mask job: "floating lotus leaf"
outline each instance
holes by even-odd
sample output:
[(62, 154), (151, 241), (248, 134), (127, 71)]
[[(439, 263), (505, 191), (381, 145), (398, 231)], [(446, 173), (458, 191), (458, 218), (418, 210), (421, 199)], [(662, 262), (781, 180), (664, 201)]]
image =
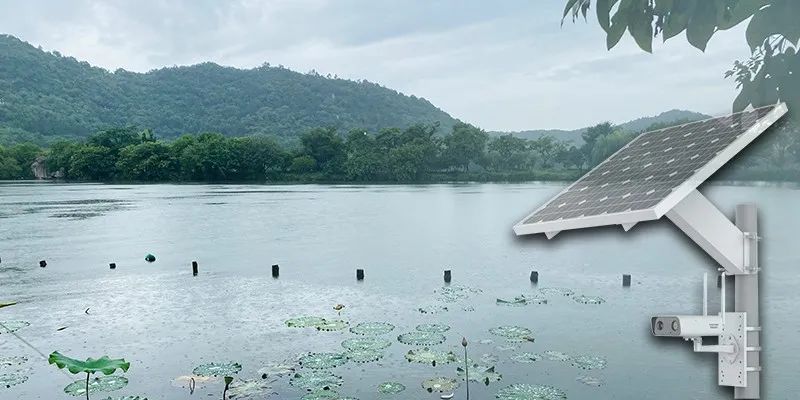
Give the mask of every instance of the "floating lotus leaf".
[(325, 319), (323, 318), (312, 316), (301, 316), (286, 320), (285, 323), (287, 327), (295, 328), (299, 328), (314, 327), (320, 324), (324, 323)]
[(408, 351), (405, 357), (409, 362), (414, 362), (428, 364), (435, 366), (438, 364), (446, 364), (459, 361), (457, 357), (452, 351), (444, 351), (432, 350), (428, 348), (414, 349)]
[(396, 394), (404, 391), (406, 387), (402, 384), (397, 382), (385, 382), (378, 385), (378, 392), (382, 394)]
[(319, 390), (308, 393), (301, 397), (301, 400), (317, 400), (334, 399), (338, 399), (340, 398), (338, 393), (332, 390)]
[(508, 341), (534, 341), (533, 335), (531, 330), (527, 328), (516, 326), (500, 326), (498, 327), (490, 328), (489, 332), (495, 335), (503, 337)]
[(576, 377), (576, 381), (588, 386), (597, 387), (603, 386), (605, 382), (601, 379), (596, 377), (586, 376), (582, 376), (584, 375)]
[(459, 382), (455, 379), (442, 377), (437, 377), (422, 381), (422, 387), (429, 392), (452, 392), (459, 386)]
[(272, 383), (276, 380), (257, 379), (255, 380), (239, 380), (235, 381), (230, 385), (227, 393), (229, 399), (262, 399), (276, 393), (273, 392)]
[(429, 346), (443, 343), (447, 339), (444, 335), (434, 332), (429, 332), (416, 331), (412, 332), (404, 333), (398, 336), (398, 341), (407, 345), (424, 346)]
[(23, 356), (10, 356), (8, 357), (0, 357), (0, 368), (13, 367), (21, 365), (27, 362), (29, 360)]
[[(108, 392), (118, 390), (124, 388), (128, 383), (128, 379), (121, 376), (110, 375), (106, 376), (95, 377), (89, 381), (88, 389), (89, 393), (104, 392)], [(84, 379), (73, 382), (64, 388), (64, 392), (73, 396), (86, 396), (86, 383)]]
[(0, 374), (0, 388), (9, 388), (23, 383), (28, 380), (28, 376), (17, 372), (12, 373)]
[(350, 328), (350, 332), (359, 335), (371, 336), (375, 336), (385, 334), (391, 332), (395, 327), (394, 325), (386, 322), (362, 322), (353, 327)]
[(496, 345), (496, 349), (500, 351), (508, 351), (517, 350), (518, 348), (518, 346), (514, 344), (501, 344), (497, 346)]
[(16, 320), (10, 321), (0, 321), (0, 334), (11, 333), (23, 328), (30, 326), (30, 323), (26, 321)]
[(149, 400), (145, 397), (137, 396), (132, 396), (128, 395), (130, 396), (112, 397), (107, 397), (102, 400)]
[(263, 379), (267, 379), (269, 377), (286, 375), (294, 373), (296, 369), (294, 364), (287, 362), (281, 363), (276, 363), (268, 365), (259, 369), (257, 372)]
[(509, 306), (523, 306), (527, 305), (526, 299), (520, 296), (514, 297), (516, 298), (506, 300), (506, 299), (497, 298), (496, 300), (496, 304), (498, 305)]
[(299, 358), (299, 363), (303, 368), (319, 369), (326, 369), (341, 366), (347, 362), (347, 358), (344, 354), (340, 353), (322, 352), (324, 353), (310, 353)]
[(569, 361), (571, 358), (571, 356), (565, 353), (557, 351), (547, 350), (541, 354), (543, 358), (552, 361)]
[(607, 362), (605, 358), (599, 356), (591, 355), (580, 355), (572, 359), (572, 366), (577, 368), (586, 370), (603, 369), (606, 367)]
[(52, 352), (48, 359), (48, 364), (54, 364), (60, 369), (67, 368), (72, 374), (85, 373), (92, 373), (101, 372), (106, 375), (112, 374), (118, 369), (127, 372), (131, 364), (123, 359), (110, 359), (107, 355), (97, 359), (88, 358), (84, 361), (74, 359), (63, 355), (58, 352)]
[(367, 337), (363, 338), (352, 338), (344, 340), (341, 344), (345, 349), (352, 350), (382, 350), (392, 345), (392, 341), (385, 339)]
[(498, 391), (495, 398), (503, 400), (563, 400), (567, 399), (566, 393), (554, 387), (542, 385), (517, 384), (513, 384)]
[(424, 314), (436, 314), (446, 312), (448, 312), (448, 307), (439, 305), (428, 305), (426, 306), (422, 306), (416, 309), (421, 313)]
[(321, 322), (315, 325), (316, 329), (320, 331), (337, 331), (345, 329), (349, 326), (349, 322), (342, 320), (337, 319), (335, 320), (328, 320), (326, 319)]
[(558, 295), (567, 297), (575, 295), (575, 293), (572, 289), (556, 287), (546, 287), (538, 290), (539, 293), (545, 296), (554, 295)]
[(533, 363), (540, 360), (542, 357), (541, 355), (529, 352), (524, 352), (511, 355), (511, 360), (522, 363)]
[(423, 324), (417, 325), (416, 330), (426, 332), (443, 333), (450, 330), (450, 326), (442, 324), (431, 323), (433, 324)]
[(579, 295), (573, 297), (573, 300), (578, 303), (585, 304), (601, 304), (606, 302), (607, 301), (603, 298), (598, 296), (593, 296)]
[(455, 302), (466, 299), (476, 294), (483, 293), (480, 289), (457, 285), (453, 285), (449, 286), (444, 286), (434, 291), (439, 294), (439, 300), (445, 302)]
[(221, 363), (212, 362), (198, 366), (193, 370), (193, 374), (195, 375), (211, 377), (222, 376), (231, 376), (240, 372), (243, 367), (238, 363), (233, 362)]
[(370, 349), (355, 349), (353, 350), (349, 350), (345, 352), (346, 357), (351, 361), (358, 363), (365, 363), (377, 361), (385, 355), (380, 350)]
[(484, 345), (488, 345), (493, 343), (495, 342), (491, 339), (479, 339), (477, 343)]
[(482, 363), (486, 364), (493, 365), (499, 361), (499, 356), (493, 354), (485, 353), (481, 355), (479, 359)]
[(343, 383), (343, 378), (327, 371), (315, 371), (302, 371), (297, 373), (290, 379), (289, 384), (292, 386), (309, 390), (326, 390), (335, 387), (341, 386)]
[[(494, 366), (481, 365), (477, 364), (473, 364), (469, 366), (468, 376), (470, 381), (481, 382), (488, 386), (492, 382), (497, 382), (502, 379), (502, 375), (496, 372)], [(467, 374), (463, 367), (458, 367), (457, 372), (463, 381)]]
[(180, 376), (172, 380), (172, 386), (180, 388), (188, 388), (193, 380), (195, 385), (202, 385), (208, 383), (215, 383), (220, 380), (216, 377), (210, 376), (190, 375), (185, 376)]

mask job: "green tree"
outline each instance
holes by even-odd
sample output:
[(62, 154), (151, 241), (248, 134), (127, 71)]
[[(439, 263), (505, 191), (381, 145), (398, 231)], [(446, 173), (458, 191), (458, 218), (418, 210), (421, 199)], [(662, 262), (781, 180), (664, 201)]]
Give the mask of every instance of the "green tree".
[(1, 144), (0, 147), (0, 180), (20, 179), (21, 169), (16, 159), (12, 156), (9, 153)]
[(37, 157), (43, 154), (41, 148), (31, 143), (23, 143), (12, 146), (8, 150), (9, 155), (15, 159), (20, 169), (19, 178), (26, 179), (32, 179), (34, 176), (31, 167), (32, 163), (36, 160)]
[(311, 156), (305, 155), (300, 155), (292, 158), (289, 168), (290, 172), (301, 173), (311, 173), (317, 169), (316, 162)]
[(52, 172), (61, 172), (64, 178), (69, 178), (69, 170), (71, 166), (71, 160), (73, 155), (81, 145), (73, 141), (59, 140), (52, 144), (47, 152), (47, 163), (48, 169)]
[(175, 175), (177, 171), (177, 163), (170, 150), (169, 146), (162, 143), (149, 141), (142, 143), (126, 146), (121, 150), (116, 163), (116, 168), (118, 172), (118, 177), (127, 180), (150, 182), (165, 181), (172, 179)]
[(235, 175), (236, 169), (235, 161), (233, 158), (230, 143), (224, 136), (218, 133), (204, 133), (194, 138), (187, 138), (173, 145), (178, 147), (173, 149), (173, 153), (178, 150), (177, 160), (179, 167), (179, 174), (183, 179), (193, 181), (223, 181), (231, 179)]
[(551, 136), (547, 135), (540, 137), (537, 139), (530, 142), (530, 148), (538, 154), (543, 168), (550, 168), (553, 166), (553, 162), (566, 150), (566, 145), (561, 141), (557, 140)]
[(490, 141), (488, 145), (489, 155), (491, 163), (495, 170), (519, 170), (525, 167), (528, 157), (528, 141), (524, 139), (516, 137), (511, 134), (507, 134), (495, 138)]
[(316, 170), (321, 171), (329, 175), (334, 175), (341, 172), (343, 163), (345, 159), (345, 154), (344, 143), (337, 133), (335, 128), (315, 128), (301, 136), (301, 143), (305, 154), (314, 159)]
[(104, 130), (89, 136), (87, 143), (92, 146), (101, 146), (109, 149), (114, 156), (116, 156), (122, 148), (140, 143), (149, 136), (138, 131), (132, 127), (128, 127), (126, 128), (116, 128)]
[(604, 122), (588, 128), (581, 134), (584, 141), (582, 148), (581, 148), (585, 155), (586, 160), (590, 162), (591, 166), (596, 165), (592, 160), (594, 157), (594, 148), (597, 141), (615, 132), (615, 127), (609, 122)]
[(452, 133), (444, 138), (445, 149), (444, 150), (444, 156), (446, 164), (454, 166), (468, 173), (470, 163), (484, 165), (486, 147), (489, 137), (483, 130), (465, 123), (459, 122), (453, 128)]
[(365, 131), (361, 129), (355, 129), (350, 131), (346, 139), (345, 145), (347, 154), (344, 168), (346, 176), (349, 180), (360, 181), (369, 181), (381, 179), (381, 175), (384, 170), (384, 159), (379, 151), (376, 139)]
[(273, 177), (285, 168), (287, 156), (286, 152), (281, 148), (273, 138), (261, 135), (256, 136), (238, 137), (230, 139), (231, 150), (237, 167), (235, 178), (250, 181), (262, 181), (269, 177)]
[(70, 158), (69, 173), (69, 177), (77, 180), (96, 181), (109, 181), (114, 174), (114, 166), (115, 162), (111, 150), (103, 146), (87, 145), (76, 147)]
[(607, 158), (622, 147), (631, 140), (632, 140), (634, 136), (621, 130), (615, 130), (613, 133), (599, 137), (592, 148), (590, 159), (591, 166), (595, 166)]

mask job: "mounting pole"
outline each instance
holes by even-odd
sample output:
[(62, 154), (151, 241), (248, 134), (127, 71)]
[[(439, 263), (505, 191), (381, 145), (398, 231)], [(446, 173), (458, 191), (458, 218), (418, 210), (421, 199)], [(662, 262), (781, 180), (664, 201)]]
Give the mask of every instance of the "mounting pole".
[(760, 335), (761, 329), (759, 313), (759, 273), (760, 269), (758, 257), (758, 240), (757, 207), (752, 203), (736, 205), (735, 224), (744, 234), (745, 264), (752, 272), (748, 274), (735, 275), (735, 311), (746, 313), (747, 373), (747, 387), (734, 387), (734, 399), (760, 399), (760, 373), (761, 369), (760, 356)]

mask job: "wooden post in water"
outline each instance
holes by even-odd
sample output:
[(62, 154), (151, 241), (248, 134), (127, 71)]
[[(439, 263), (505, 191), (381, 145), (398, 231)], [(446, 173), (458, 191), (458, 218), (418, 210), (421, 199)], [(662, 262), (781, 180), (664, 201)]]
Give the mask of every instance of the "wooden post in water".
[(198, 262), (196, 261), (192, 261), (192, 268), (193, 276), (197, 276), (198, 274)]
[(444, 273), (444, 282), (446, 283), (450, 283), (452, 278), (451, 274), (451, 270), (445, 270)]
[(40, 262), (39, 260), (39, 265), (41, 268), (45, 268), (47, 266), (47, 262), (45, 260), (41, 260)]
[(357, 281), (363, 281), (364, 279), (364, 270), (362, 269), (357, 269), (356, 272), (356, 277)]
[(110, 263), (109, 264), (109, 268), (113, 270), (114, 269), (116, 269), (116, 263), (112, 263), (114, 262)]
[(622, 279), (622, 286), (625, 287), (630, 287), (631, 285), (631, 275), (629, 274), (623, 274)]
[(534, 284), (538, 284), (538, 281), (539, 275), (538, 271), (531, 271), (530, 276), (530, 281)]
[(279, 265), (277, 264), (273, 264), (272, 267), (271, 273), (273, 278), (278, 278), (279, 276)]

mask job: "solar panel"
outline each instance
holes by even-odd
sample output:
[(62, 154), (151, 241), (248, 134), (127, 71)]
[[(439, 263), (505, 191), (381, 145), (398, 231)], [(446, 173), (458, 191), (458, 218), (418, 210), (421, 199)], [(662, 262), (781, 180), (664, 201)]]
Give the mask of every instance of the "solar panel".
[(617, 224), (625, 226), (648, 220), (658, 219), (715, 172), (787, 111), (786, 105), (782, 103), (723, 116), (643, 133), (636, 137), (615, 153), (513, 227), (516, 234), (520, 235)]

